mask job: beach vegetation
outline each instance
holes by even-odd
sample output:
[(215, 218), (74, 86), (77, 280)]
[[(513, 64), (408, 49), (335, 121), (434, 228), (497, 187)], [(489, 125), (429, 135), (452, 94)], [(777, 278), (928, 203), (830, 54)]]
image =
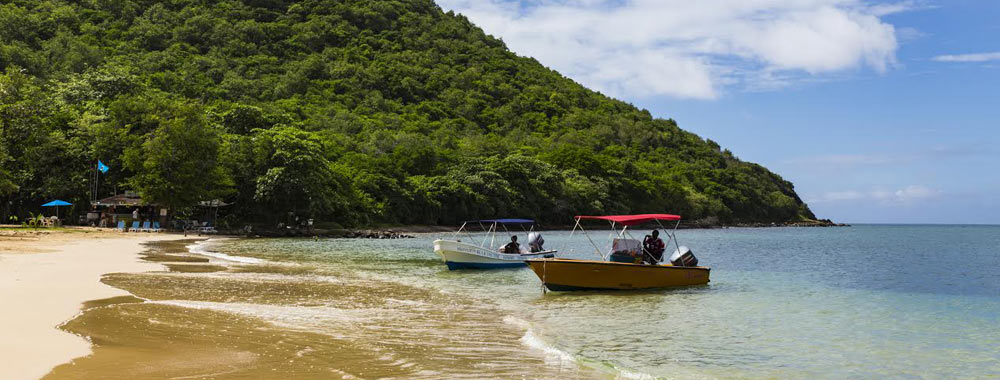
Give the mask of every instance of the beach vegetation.
[(186, 1), (97, 1), (25, 0), (0, 3), (0, 191), (6, 213), (24, 215), (45, 198), (71, 199), (75, 216), (87, 210), (94, 165), (99, 158), (111, 168), (101, 176), (100, 196), (124, 189), (137, 190), (146, 200), (180, 210), (204, 200), (224, 199), (233, 204), (222, 211), (234, 222), (272, 223), (290, 214), (346, 225), (387, 224), (452, 224), (462, 220), (502, 216), (528, 217), (564, 224), (572, 214), (674, 212), (691, 219), (715, 220), (723, 223), (792, 221), (815, 218), (788, 181), (761, 166), (741, 160), (714, 142), (681, 129), (674, 120), (653, 117), (650, 112), (586, 88), (533, 60), (510, 52), (502, 40), (486, 34), (462, 15), (442, 11), (432, 0)]
[(159, 204), (173, 210), (194, 206), (200, 201), (223, 198), (231, 191), (232, 183), (228, 173), (220, 163), (221, 127), (207, 122), (205, 112), (197, 105), (171, 104), (169, 110), (163, 110), (168, 117), (154, 119), (156, 126), (137, 139), (135, 143), (126, 148), (122, 157), (124, 167), (136, 173), (127, 179), (127, 184), (138, 192), (145, 200)]

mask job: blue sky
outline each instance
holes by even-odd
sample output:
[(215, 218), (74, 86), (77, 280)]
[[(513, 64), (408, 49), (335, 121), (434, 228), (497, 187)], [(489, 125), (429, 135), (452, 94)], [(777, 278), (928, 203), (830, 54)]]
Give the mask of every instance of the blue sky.
[(869, 2), (858, 0), (709, 0), (698, 2), (670, 0), (571, 0), (549, 1), (484, 0), (437, 0), (441, 7), (463, 13), (491, 34), (499, 36), (518, 54), (529, 56), (583, 84), (651, 111), (655, 116), (675, 119), (683, 128), (720, 143), (742, 159), (760, 163), (792, 181), (818, 217), (853, 223), (1000, 223), (1000, 2), (983, 0)]

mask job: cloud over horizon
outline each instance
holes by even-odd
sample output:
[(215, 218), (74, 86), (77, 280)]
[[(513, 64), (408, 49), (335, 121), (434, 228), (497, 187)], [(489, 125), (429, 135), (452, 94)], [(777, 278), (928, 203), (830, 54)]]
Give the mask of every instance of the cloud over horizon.
[(932, 60), (940, 62), (977, 62), (1000, 61), (1000, 52), (988, 52), (986, 53), (974, 53), (968, 54), (946, 55), (941, 55), (933, 57)]
[(813, 167), (821, 166), (850, 168), (848, 167), (868, 166), (908, 165), (918, 162), (934, 161), (938, 162), (945, 160), (997, 154), (997, 150), (989, 144), (976, 142), (968, 142), (959, 144), (945, 145), (936, 145), (908, 151), (896, 151), (890, 154), (885, 152), (871, 153), (831, 154), (796, 157), (784, 160), (783, 164)]
[(880, 189), (865, 191), (842, 191), (826, 192), (810, 198), (805, 201), (810, 204), (842, 202), (877, 202), (889, 204), (911, 204), (918, 201), (932, 199), (941, 195), (942, 191), (925, 186), (919, 185), (911, 185), (904, 188), (896, 190), (884, 190)]
[(590, 87), (615, 96), (644, 96), (664, 95), (680, 98), (712, 99), (732, 88), (747, 90), (778, 88), (825, 75), (865, 68), (881, 73), (896, 65), (897, 30), (879, 17), (915, 8), (915, 2), (907, 1), (869, 6), (860, 0), (715, 0), (696, 2), (673, 0), (572, 0), (550, 1), (486, 0), (436, 0), (442, 7), (465, 15), (487, 32), (503, 39), (515, 53), (536, 58), (544, 64)]

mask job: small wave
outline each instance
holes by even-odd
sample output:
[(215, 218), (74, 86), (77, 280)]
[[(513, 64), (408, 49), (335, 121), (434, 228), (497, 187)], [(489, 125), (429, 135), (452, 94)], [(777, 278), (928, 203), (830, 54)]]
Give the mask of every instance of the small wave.
[(572, 355), (566, 352), (547, 344), (531, 330), (528, 330), (521, 339), (521, 342), (524, 343), (527, 347), (543, 351), (546, 355), (546, 363), (564, 365), (569, 364), (575, 364), (576, 360)]
[(573, 355), (548, 344), (536, 335), (531, 327), (530, 323), (522, 319), (511, 316), (505, 316), (503, 319), (504, 322), (524, 329), (525, 333), (521, 339), (522, 344), (532, 349), (540, 351), (544, 353), (545, 361), (549, 364), (554, 364), (562, 366), (570, 364), (576, 365), (576, 360)]
[(334, 284), (347, 284), (349, 282), (337, 277), (318, 275), (295, 275), (271, 273), (243, 272), (212, 272), (206, 273), (166, 272), (161, 273), (155, 273), (156, 276), (182, 278), (198, 278), (228, 280), (237, 280), (246, 283), (264, 283), (268, 282), (299, 283), (312, 283), (321, 284), (325, 283)]
[[(388, 315), (389, 309), (343, 309), (330, 306), (305, 306), (271, 305), (248, 303), (232, 303), (184, 300), (155, 300), (148, 303), (202, 310), (229, 313), (259, 319), (279, 328), (325, 335), (339, 340), (366, 343), (364, 330), (360, 326), (371, 323), (379, 315)], [(382, 362), (400, 370), (414, 371), (413, 377), (440, 378), (440, 373), (423, 369), (420, 363), (406, 358), (401, 358), (390, 352), (377, 359)], [(309, 345), (296, 352), (297, 358), (313, 354), (316, 350)], [(335, 372), (341, 373), (345, 379), (358, 379), (354, 375), (331, 368)], [(381, 351), (380, 347), (374, 346), (373, 352)]]
[[(319, 330), (326, 330), (337, 325), (348, 326), (364, 320), (362, 316), (357, 313), (337, 308), (326, 306), (315, 307), (272, 305), (241, 303), (227, 303), (203, 301), (175, 300), (157, 300), (150, 303), (174, 306), (194, 309), (218, 311), (258, 318), (281, 327), (297, 330), (315, 332)], [(337, 338), (345, 338), (343, 334), (334, 334), (329, 331), (321, 331)]]
[(234, 256), (222, 253), (211, 251), (207, 249), (207, 245), (214, 239), (210, 239), (203, 241), (186, 246), (190, 253), (213, 257), (216, 258), (227, 261), (249, 264), (258, 264), (265, 263), (265, 260), (248, 257)]
[(385, 302), (403, 306), (416, 307), (429, 307), (430, 305), (426, 302), (418, 300), (413, 300), (390, 298), (384, 298)]
[(547, 343), (536, 334), (532, 328), (531, 323), (522, 319), (511, 316), (505, 316), (503, 322), (525, 329), (525, 333), (521, 339), (522, 344), (531, 349), (541, 351), (544, 355), (547, 364), (560, 366), (577, 365), (607, 370), (609, 368), (614, 371), (615, 379), (644, 380), (658, 379), (652, 375), (627, 369), (613, 364), (598, 365), (598, 364), (586, 359), (581, 360), (569, 353), (553, 346)]
[(616, 371), (616, 379), (643, 380), (651, 380), (658, 379), (658, 377), (645, 373), (628, 370), (615, 365), (610, 366)]
[(296, 357), (300, 357), (300, 358), (306, 355), (316, 351), (316, 350), (309, 346), (306, 346), (305, 348), (298, 350), (295, 354)]

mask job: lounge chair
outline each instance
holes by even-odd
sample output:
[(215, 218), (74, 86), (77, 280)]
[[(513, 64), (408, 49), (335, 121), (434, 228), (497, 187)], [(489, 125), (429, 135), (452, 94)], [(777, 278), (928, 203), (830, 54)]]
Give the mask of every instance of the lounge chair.
[(140, 222), (136, 220), (137, 221), (133, 221), (130, 230), (132, 232), (139, 232), (140, 226)]
[(153, 221), (152, 224), (151, 232), (161, 232), (162, 230), (158, 221)]
[(126, 228), (125, 223), (124, 221), (118, 221), (117, 228), (115, 229), (119, 231), (117, 232), (126, 232)]
[(146, 232), (151, 232), (150, 225), (150, 221), (147, 220), (142, 223), (142, 226), (141, 231)]

